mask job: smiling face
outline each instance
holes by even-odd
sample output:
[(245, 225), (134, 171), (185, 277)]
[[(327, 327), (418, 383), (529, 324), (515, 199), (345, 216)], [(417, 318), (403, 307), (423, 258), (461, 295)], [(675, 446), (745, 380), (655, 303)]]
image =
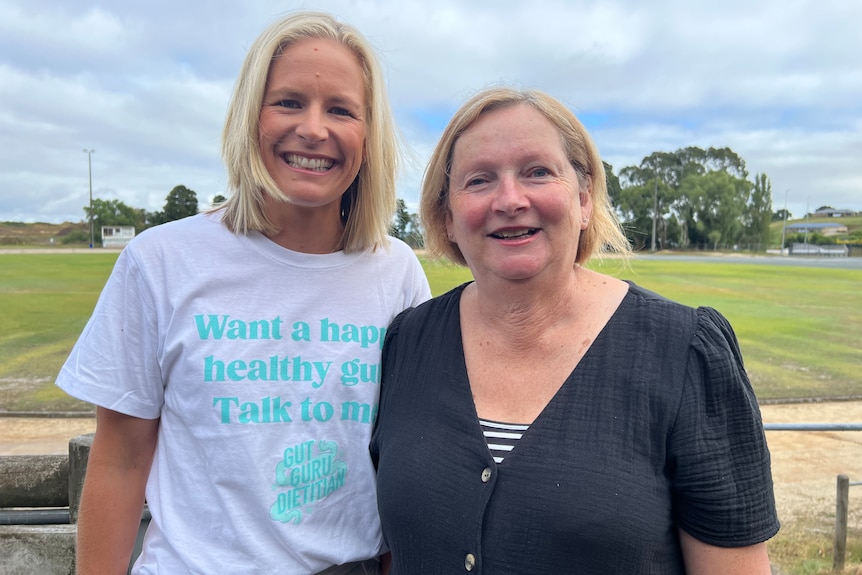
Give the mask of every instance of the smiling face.
[(362, 163), (365, 135), (366, 98), (364, 77), (357, 57), (346, 47), (335, 41), (323, 39), (307, 39), (290, 44), (271, 65), (259, 118), (259, 143), (263, 164), (278, 187), (292, 205), (330, 212), (338, 219), (341, 196), (354, 180)]
[(581, 220), (590, 218), (591, 206), (589, 191), (579, 186), (578, 175), (567, 157), (558, 129), (543, 115), (529, 104), (517, 104), (484, 113), (460, 136), (453, 147), (449, 185), (449, 215), (447, 219), (447, 231), (462, 252), (477, 281), (484, 276), (510, 280), (524, 280), (542, 275), (564, 273), (572, 270), (577, 252), (579, 234), (587, 225)]

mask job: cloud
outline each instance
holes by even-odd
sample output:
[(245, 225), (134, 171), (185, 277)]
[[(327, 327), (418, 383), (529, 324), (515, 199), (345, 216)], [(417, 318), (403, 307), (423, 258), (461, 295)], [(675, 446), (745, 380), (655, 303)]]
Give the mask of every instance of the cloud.
[[(497, 83), (544, 89), (570, 106), (591, 130), (605, 158), (617, 169), (638, 163), (650, 153), (690, 146), (732, 148), (746, 160), (750, 173), (767, 173), (775, 191), (774, 204), (782, 203), (785, 189), (794, 215), (824, 204), (862, 211), (862, 43), (856, 29), (862, 18), (862, 4), (833, 0), (763, 0), (753, 4), (737, 0), (716, 4), (663, 0), (644, 4), (636, 1), (490, 0), (444, 0), (432, 3), (415, 0), (325, 0), (296, 6), (328, 10), (363, 31), (381, 55), (397, 122), (416, 159), (402, 173), (400, 195), (415, 209), (422, 169), (443, 127), (460, 102), (480, 88)], [(225, 191), (224, 171), (219, 158), (220, 130), (235, 77), (249, 44), (266, 25), (285, 12), (262, 0), (125, 3), (115, 0), (95, 5), (79, 0), (0, 0), (0, 220), (82, 221), (88, 194), (87, 148), (97, 150), (92, 156), (94, 193), (152, 211), (162, 208), (166, 194), (179, 183), (195, 190), (202, 201)]]

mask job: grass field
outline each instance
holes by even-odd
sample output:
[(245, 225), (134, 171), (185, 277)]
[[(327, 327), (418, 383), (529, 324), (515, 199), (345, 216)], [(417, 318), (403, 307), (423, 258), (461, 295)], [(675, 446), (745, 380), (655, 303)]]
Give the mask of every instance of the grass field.
[[(670, 298), (691, 305), (709, 305), (719, 310), (730, 320), (736, 330), (751, 379), (760, 400), (862, 396), (862, 292), (862, 271), (733, 263), (729, 258), (707, 263), (691, 263), (668, 260), (633, 260), (627, 269), (614, 260), (590, 265), (601, 271), (630, 280)], [(0, 410), (78, 409), (85, 407), (53, 387), (53, 380), (90, 315), (118, 254), (99, 251), (85, 254), (56, 254), (48, 253), (0, 254), (0, 370)], [(471, 278), (469, 270), (449, 263), (422, 261), (435, 296)]]
[(0, 254), (0, 387), (4, 392), (0, 401), (0, 410), (78, 409), (86, 407), (53, 386), (53, 380), (78, 337), (94, 307), (100, 292), (117, 258), (117, 252), (100, 252), (80, 254), (53, 254), (37, 252), (30, 254)]
[(670, 258), (666, 261), (635, 261), (629, 273), (616, 273), (612, 265), (608, 273), (630, 279), (669, 298), (693, 306), (712, 306), (728, 318), (736, 331), (753, 385), (761, 399), (787, 399), (809, 397), (835, 397), (862, 395), (862, 271), (734, 263), (730, 260), (706, 263), (675, 262)]
[[(712, 306), (725, 314), (734, 326), (758, 397), (762, 400), (862, 396), (862, 271), (733, 263), (732, 258), (720, 258), (708, 263), (691, 263), (668, 259), (633, 260), (628, 268), (613, 260), (589, 266), (627, 280), (686, 304)], [(53, 385), (53, 380), (90, 315), (118, 254), (98, 250), (84, 254), (55, 254), (38, 252), (0, 255), (0, 411), (89, 410), (89, 406), (70, 398)], [(810, 575), (830, 572), (831, 534), (819, 522), (814, 529), (805, 524), (784, 526), (778, 537), (770, 542), (770, 555), (792, 574)], [(471, 278), (469, 270), (451, 264), (422, 261), (435, 296)], [(851, 560), (862, 552), (856, 538), (851, 537), (848, 549)]]
[[(723, 313), (734, 326), (755, 389), (762, 400), (862, 396), (862, 271), (733, 263), (729, 258), (707, 263), (691, 263), (668, 260), (634, 260), (627, 269), (615, 260), (589, 264), (592, 268), (631, 281), (671, 299), (693, 306), (711, 306)], [(423, 262), (434, 294), (470, 278), (469, 271), (449, 264)]]

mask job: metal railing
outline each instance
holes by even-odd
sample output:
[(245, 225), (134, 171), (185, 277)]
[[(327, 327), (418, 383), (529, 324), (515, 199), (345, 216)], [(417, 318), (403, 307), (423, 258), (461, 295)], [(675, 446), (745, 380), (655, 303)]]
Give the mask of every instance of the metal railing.
[(762, 426), (767, 431), (781, 430), (786, 431), (862, 431), (862, 423), (847, 423), (829, 424), (817, 423), (813, 424), (809, 423), (767, 423)]

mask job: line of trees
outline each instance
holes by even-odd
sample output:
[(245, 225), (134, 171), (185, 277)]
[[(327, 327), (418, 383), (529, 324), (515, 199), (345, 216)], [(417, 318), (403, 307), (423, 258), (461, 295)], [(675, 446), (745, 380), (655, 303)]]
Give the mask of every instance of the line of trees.
[[(711, 148), (685, 147), (672, 152), (655, 152), (644, 158), (639, 165), (623, 167), (617, 176), (610, 164), (604, 164), (612, 204), (634, 249), (745, 249), (760, 251), (768, 246), (771, 222), (784, 217), (784, 211), (772, 212), (772, 186), (766, 174), (758, 174), (750, 179), (743, 159), (730, 148)], [(97, 239), (101, 242), (101, 225), (134, 225), (137, 231), (198, 213), (198, 200), (194, 191), (180, 185), (170, 190), (163, 211), (151, 212), (130, 207), (117, 200), (93, 200), (93, 212)], [(423, 246), (422, 232), (418, 216), (408, 210), (403, 198), (399, 200), (389, 233), (416, 248)], [(214, 205), (225, 199), (217, 196)], [(89, 208), (84, 208), (89, 222)]]
[[(161, 211), (151, 212), (129, 206), (117, 199), (105, 200), (96, 198), (92, 199), (92, 208), (95, 242), (102, 242), (101, 231), (102, 225), (129, 226), (134, 226), (137, 233), (149, 227), (176, 220), (198, 213), (199, 207), (196, 193), (183, 185), (177, 185), (167, 195), (165, 205)], [(81, 232), (80, 234), (70, 234), (64, 238), (64, 242), (71, 242), (88, 241), (89, 237), (88, 233)], [(86, 221), (90, 222), (90, 205), (84, 207)], [(81, 238), (76, 236), (83, 235), (88, 236)]]
[[(616, 175), (611, 164), (604, 163), (609, 193), (613, 206), (634, 249), (729, 249), (742, 248), (757, 251), (765, 249), (769, 243), (770, 223), (776, 219), (783, 219), (784, 212), (772, 213), (772, 186), (766, 174), (759, 174), (750, 179), (743, 159), (730, 148), (710, 148), (686, 147), (673, 152), (656, 152), (644, 158), (638, 166), (626, 166)], [(399, 199), (397, 212), (390, 233), (414, 247), (422, 247), (422, 232), (417, 215), (408, 212), (403, 200)]]
[[(198, 213), (199, 207), (197, 196), (195, 192), (183, 185), (177, 185), (168, 193), (164, 207), (161, 211), (152, 212), (132, 207), (117, 199), (106, 200), (94, 198), (92, 204), (95, 242), (102, 242), (101, 225), (133, 226), (138, 233), (150, 227), (183, 218)], [(424, 244), (418, 215), (409, 212), (403, 199), (398, 199), (396, 213), (393, 219), (390, 233), (408, 243), (411, 247), (418, 248)], [(79, 231), (67, 235), (64, 239), (65, 243), (87, 242), (89, 238), (88, 233)], [(212, 205), (218, 205), (227, 199), (219, 194), (213, 198)], [(87, 223), (90, 217), (90, 206), (84, 206)]]
[(634, 248), (729, 249), (740, 247), (757, 251), (766, 248), (769, 240), (769, 224), (773, 220), (771, 183), (764, 173), (750, 179), (743, 159), (730, 148), (710, 148), (686, 147), (673, 152), (656, 152), (644, 158), (638, 166), (629, 166), (622, 169), (618, 177), (614, 175), (612, 166), (605, 164), (611, 199)]

